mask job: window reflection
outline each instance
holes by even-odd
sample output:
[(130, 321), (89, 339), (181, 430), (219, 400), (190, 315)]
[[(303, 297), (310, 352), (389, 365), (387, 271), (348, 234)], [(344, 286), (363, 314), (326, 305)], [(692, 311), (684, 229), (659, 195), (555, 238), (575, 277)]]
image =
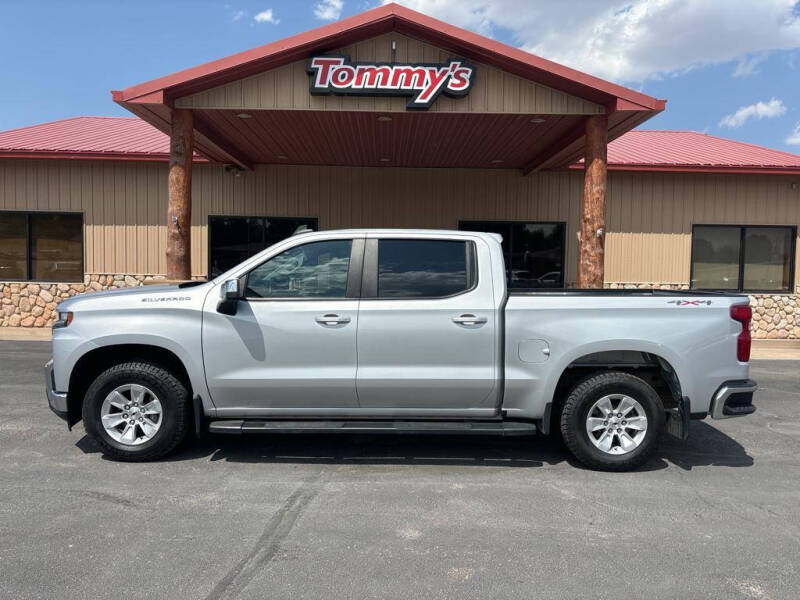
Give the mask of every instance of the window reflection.
[(26, 228), (26, 215), (22, 213), (0, 213), (0, 280), (22, 280), (27, 278), (27, 251)]
[(563, 263), (565, 227), (564, 223), (535, 223), (488, 221), (467, 221), (460, 224), (460, 229), (501, 234), (503, 239), (502, 244), (506, 264), (508, 284), (510, 288), (563, 288)]
[(740, 227), (696, 227), (693, 235), (692, 248), (693, 264), (692, 287), (712, 289), (738, 289), (739, 285)]
[(30, 280), (50, 282), (83, 281), (83, 223), (81, 214), (33, 212), (1, 212), (0, 217), (0, 279), (15, 280)]
[(346, 296), (347, 280), (351, 246), (351, 241), (346, 240), (315, 242), (292, 248), (270, 259), (250, 272), (247, 283), (247, 296), (261, 298), (340, 298)]
[(212, 278), (232, 268), (266, 248), (291, 236), (300, 227), (304, 225), (312, 229), (317, 229), (317, 220), (313, 218), (230, 217), (212, 216), (209, 220), (209, 273)]
[(743, 287), (747, 289), (768, 290), (789, 290), (791, 282), (791, 267), (792, 231), (788, 228), (770, 228), (750, 227), (745, 229), (745, 254), (743, 280)]
[(378, 274), (378, 297), (440, 297), (449, 296), (469, 289), (472, 284), (472, 274), (468, 272), (468, 253), (472, 253), (472, 245), (466, 242), (437, 240), (379, 240)]
[(692, 275), (691, 284), (693, 288), (747, 291), (791, 291), (794, 257), (793, 249), (796, 232), (795, 227), (759, 226), (711, 226), (699, 225), (694, 227), (692, 242)]

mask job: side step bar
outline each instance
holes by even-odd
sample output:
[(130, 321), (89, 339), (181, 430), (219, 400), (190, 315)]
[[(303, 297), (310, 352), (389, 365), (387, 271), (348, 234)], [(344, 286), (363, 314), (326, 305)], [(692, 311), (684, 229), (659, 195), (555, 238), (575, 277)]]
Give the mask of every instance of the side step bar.
[(464, 434), (514, 436), (535, 434), (537, 430), (535, 423), (504, 421), (481, 422), (417, 421), (315, 421), (311, 420), (297, 421), (271, 420), (217, 420), (209, 423), (209, 432), (227, 434), (271, 433), (288, 434), (327, 434), (334, 433), (357, 434), (451, 434), (460, 435)]

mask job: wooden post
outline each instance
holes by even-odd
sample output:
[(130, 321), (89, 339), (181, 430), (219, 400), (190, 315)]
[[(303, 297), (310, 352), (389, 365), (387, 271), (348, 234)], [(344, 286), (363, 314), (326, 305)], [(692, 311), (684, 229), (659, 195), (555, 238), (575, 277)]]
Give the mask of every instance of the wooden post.
[(580, 230), (577, 284), (579, 288), (602, 288), (604, 283), (604, 256), (607, 166), (607, 115), (592, 115), (586, 119), (584, 186)]
[(192, 208), (191, 189), (192, 163), (194, 145), (193, 114), (189, 109), (173, 109), (172, 114), (168, 183), (167, 240), (166, 248), (167, 278), (171, 280), (187, 280), (191, 278), (191, 212)]

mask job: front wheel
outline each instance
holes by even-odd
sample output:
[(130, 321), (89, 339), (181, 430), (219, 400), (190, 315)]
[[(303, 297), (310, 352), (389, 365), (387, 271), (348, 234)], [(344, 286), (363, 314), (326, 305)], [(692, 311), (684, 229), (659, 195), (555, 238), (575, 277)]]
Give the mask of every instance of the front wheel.
[(190, 414), (189, 394), (187, 389), (176, 377), (160, 366), (144, 362), (130, 362), (113, 366), (100, 374), (87, 390), (83, 405), (83, 418), (86, 431), (101, 447), (104, 454), (114, 459), (124, 461), (144, 461), (158, 459), (170, 452), (186, 437)]
[(575, 457), (590, 468), (609, 471), (625, 471), (634, 469), (646, 462), (656, 451), (664, 422), (664, 409), (660, 398), (654, 389), (639, 377), (624, 372), (609, 372), (592, 376), (584, 380), (573, 389), (565, 403), (561, 415), (561, 432), (566, 445)]

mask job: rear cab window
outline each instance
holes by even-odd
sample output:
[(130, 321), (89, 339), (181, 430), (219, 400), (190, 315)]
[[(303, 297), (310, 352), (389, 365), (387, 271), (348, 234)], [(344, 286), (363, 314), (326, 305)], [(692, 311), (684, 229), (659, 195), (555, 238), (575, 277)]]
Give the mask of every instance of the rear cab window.
[(477, 278), (474, 243), (470, 241), (417, 239), (379, 239), (378, 244), (377, 277), (377, 298), (445, 298), (467, 292), (475, 287)]

